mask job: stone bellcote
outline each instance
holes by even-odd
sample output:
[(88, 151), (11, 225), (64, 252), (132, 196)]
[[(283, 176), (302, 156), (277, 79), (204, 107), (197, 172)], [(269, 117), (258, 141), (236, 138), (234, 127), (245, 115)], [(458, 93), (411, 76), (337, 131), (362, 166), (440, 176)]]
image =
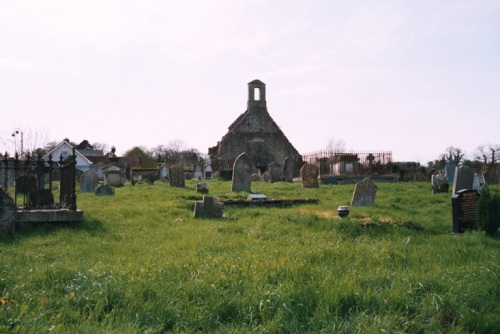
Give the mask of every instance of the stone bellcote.
[(253, 109), (260, 108), (266, 108), (266, 99), (265, 84), (259, 80), (254, 80), (247, 84), (249, 90), (248, 99), (248, 104), (247, 108), (249, 111)]

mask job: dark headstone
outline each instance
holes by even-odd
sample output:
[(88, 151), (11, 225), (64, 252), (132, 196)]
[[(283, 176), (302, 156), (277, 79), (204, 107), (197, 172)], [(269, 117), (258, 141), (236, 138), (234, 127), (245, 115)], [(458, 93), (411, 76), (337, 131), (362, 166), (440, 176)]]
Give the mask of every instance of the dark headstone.
[(302, 184), (303, 189), (304, 188), (318, 188), (319, 186), (319, 180), (318, 178), (319, 174), (319, 170), (317, 166), (313, 164), (306, 164), (301, 168), (300, 172)]
[(477, 217), (477, 203), (479, 199), (479, 193), (475, 190), (462, 189), (452, 196), (452, 205), (453, 227), (453, 233), (463, 233), (467, 229), (473, 228), (476, 223)]
[(95, 194), (97, 196), (113, 196), (115, 195), (115, 191), (114, 188), (107, 184), (102, 184), (96, 189)]
[(459, 166), (461, 167), (457, 167), (455, 172), (453, 186), (453, 194), (456, 194), (459, 190), (466, 189), (471, 189), (473, 188), (474, 176), (474, 170), (471, 168), (467, 166)]
[(29, 206), (32, 208), (42, 208), (53, 207), (54, 205), (54, 197), (52, 191), (49, 189), (36, 189), (30, 191), (28, 196), (29, 200)]
[(270, 182), (279, 182), (281, 179), (281, 173), (282, 169), (280, 165), (274, 162), (270, 164), (269, 164), (268, 168), (269, 170), (270, 178)]
[(222, 218), (224, 208), (224, 204), (216, 201), (213, 197), (208, 195), (204, 195), (202, 201), (195, 201), (194, 214), (195, 218), (203, 217), (208, 218)]
[(284, 160), (283, 165), (283, 170), (284, 178), (286, 182), (292, 182), (295, 175), (295, 164), (294, 160), (288, 157), (287, 156)]
[(10, 234), (15, 232), (15, 222), (16, 206), (12, 198), (0, 187), (0, 232), (4, 232)]
[(376, 197), (377, 187), (371, 178), (366, 178), (360, 182), (356, 183), (356, 185), (353, 194), (351, 205), (356, 206), (369, 206), (373, 205)]
[(185, 177), (183, 169), (184, 168), (180, 165), (172, 165), (169, 170), (169, 178), (170, 186), (177, 187), (185, 187)]
[(232, 187), (232, 192), (239, 192), (241, 191), (250, 192), (251, 190), (252, 162), (250, 158), (247, 153), (243, 152), (236, 159), (233, 166)]

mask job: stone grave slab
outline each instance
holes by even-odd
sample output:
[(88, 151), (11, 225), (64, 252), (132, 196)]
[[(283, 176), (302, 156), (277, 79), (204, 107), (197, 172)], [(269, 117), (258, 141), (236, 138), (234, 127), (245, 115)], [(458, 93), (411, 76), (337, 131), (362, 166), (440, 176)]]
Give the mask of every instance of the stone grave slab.
[(196, 201), (194, 209), (194, 217), (197, 218), (203, 217), (206, 218), (222, 218), (224, 208), (224, 204), (215, 200), (212, 196), (204, 195), (202, 201)]
[(169, 174), (169, 180), (170, 186), (177, 187), (185, 187), (185, 179), (183, 167), (180, 165), (173, 165), (170, 167)]
[(377, 190), (377, 187), (371, 178), (366, 178), (360, 182), (356, 183), (352, 198), (351, 205), (356, 206), (371, 206), (374, 204)]
[(252, 191), (251, 190), (252, 164), (251, 160), (247, 153), (243, 152), (236, 159), (233, 166), (232, 185), (232, 192), (242, 192), (240, 191), (248, 192)]
[(283, 165), (283, 170), (284, 178), (286, 182), (293, 182), (294, 175), (295, 173), (295, 162), (290, 157), (286, 157), (284, 160)]
[(95, 194), (97, 196), (113, 196), (115, 195), (115, 191), (113, 187), (108, 184), (102, 184), (96, 189)]
[(79, 180), (80, 186), (80, 192), (85, 193), (94, 193), (98, 182), (98, 179), (97, 174), (92, 170), (91, 169), (84, 171), (80, 176)]
[(300, 171), (302, 186), (304, 188), (318, 188), (319, 186), (319, 170), (317, 166), (313, 164), (307, 164), (302, 167)]

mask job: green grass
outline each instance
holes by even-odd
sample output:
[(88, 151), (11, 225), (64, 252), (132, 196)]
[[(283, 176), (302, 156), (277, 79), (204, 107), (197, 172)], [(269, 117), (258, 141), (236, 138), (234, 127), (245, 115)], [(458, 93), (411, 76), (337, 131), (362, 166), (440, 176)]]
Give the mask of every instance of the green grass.
[[(0, 296), (6, 303), (0, 306), (0, 332), (29, 333), (43, 332), (116, 333), (214, 332), (231, 333), (251, 332), (290, 333), (316, 332), (371, 333), (418, 333), (439, 332), (462, 333), (492, 333), (500, 331), (500, 242), (498, 236), (489, 237), (479, 232), (468, 232), (462, 235), (452, 235), (451, 194), (432, 194), (430, 184), (379, 184), (375, 206), (360, 208), (352, 207), (349, 218), (340, 220), (335, 212), (338, 205), (349, 205), (354, 185), (321, 186), (317, 189), (302, 189), (299, 184), (252, 183), (252, 191), (276, 198), (318, 198), (320, 203), (282, 207), (225, 207), (224, 219), (193, 219), (194, 201), (203, 197), (194, 190), (196, 182), (188, 181), (185, 188), (172, 188), (162, 182), (117, 188), (115, 197), (97, 197), (92, 194), (78, 194), (78, 207), (84, 211), (84, 222), (71, 225), (50, 224), (17, 229), (14, 237), (3, 236), (0, 240)], [(221, 198), (246, 198), (246, 193), (230, 193), (231, 183), (212, 180), (208, 182), (211, 195)]]

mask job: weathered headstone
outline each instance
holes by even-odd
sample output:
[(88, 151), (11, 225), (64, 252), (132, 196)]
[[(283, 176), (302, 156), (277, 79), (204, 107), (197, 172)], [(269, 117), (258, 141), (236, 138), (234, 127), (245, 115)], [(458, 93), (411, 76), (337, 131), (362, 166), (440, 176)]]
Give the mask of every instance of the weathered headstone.
[(261, 176), (261, 181), (264, 182), (271, 182), (271, 176), (270, 171), (265, 171)]
[(474, 173), (473, 185), (472, 188), (473, 190), (477, 190), (479, 192), (482, 190), (485, 184), (485, 181), (484, 176)]
[(169, 174), (169, 178), (170, 186), (177, 187), (185, 187), (185, 179), (183, 167), (180, 165), (173, 165), (170, 167)]
[(289, 157), (287, 157), (284, 159), (283, 166), (283, 170), (284, 178), (286, 182), (292, 182), (294, 177), (295, 171), (295, 164), (294, 160)]
[(5, 233), (10, 234), (15, 232), (15, 222), (16, 206), (12, 198), (0, 187), (0, 231)]
[(356, 206), (369, 206), (373, 205), (376, 197), (377, 187), (375, 183), (370, 178), (366, 178), (360, 182), (356, 183), (352, 198), (351, 205)]
[(208, 194), (209, 192), (208, 185), (205, 183), (200, 183), (196, 184), (196, 191), (199, 193)]
[(271, 162), (273, 163), (269, 164), (268, 168), (270, 176), (270, 182), (279, 182), (281, 179), (281, 173), (282, 169), (280, 165), (275, 162)]
[(81, 175), (79, 180), (80, 182), (80, 192), (85, 193), (94, 193), (98, 182), (98, 179), (97, 174), (92, 170), (91, 169), (84, 171)]
[(454, 180), (455, 171), (457, 166), (456, 165), (453, 161), (448, 161), (445, 166), (445, 170), (448, 180), (447, 180), (449, 184), (453, 184)]
[(115, 191), (113, 187), (112, 187), (108, 184), (102, 184), (96, 189), (95, 194), (97, 196), (113, 196), (115, 195)]
[(251, 191), (252, 162), (247, 153), (246, 152), (242, 152), (236, 159), (233, 166), (232, 185), (232, 192), (238, 192), (242, 191), (249, 192)]
[(194, 209), (194, 217), (217, 218), (222, 218), (223, 214), (224, 204), (216, 201), (213, 197), (208, 195), (204, 195), (202, 201), (196, 201)]
[(302, 167), (300, 171), (302, 186), (304, 188), (315, 188), (319, 187), (319, 180), (318, 178), (319, 174), (319, 170), (317, 166), (313, 164), (307, 164)]
[(475, 190), (466, 189), (462, 189), (452, 196), (452, 205), (453, 227), (453, 233), (463, 233), (467, 229), (473, 228), (476, 223), (477, 217), (477, 203), (479, 199), (479, 193)]
[(443, 173), (436, 173), (431, 176), (432, 192), (434, 193), (432, 194), (445, 192), (447, 193), (449, 189), (449, 186), (447, 178)]
[(473, 185), (474, 177), (474, 170), (471, 168), (467, 166), (461, 166), (456, 168), (454, 177), (453, 188), (453, 194), (456, 194), (459, 190), (466, 189), (472, 189)]

